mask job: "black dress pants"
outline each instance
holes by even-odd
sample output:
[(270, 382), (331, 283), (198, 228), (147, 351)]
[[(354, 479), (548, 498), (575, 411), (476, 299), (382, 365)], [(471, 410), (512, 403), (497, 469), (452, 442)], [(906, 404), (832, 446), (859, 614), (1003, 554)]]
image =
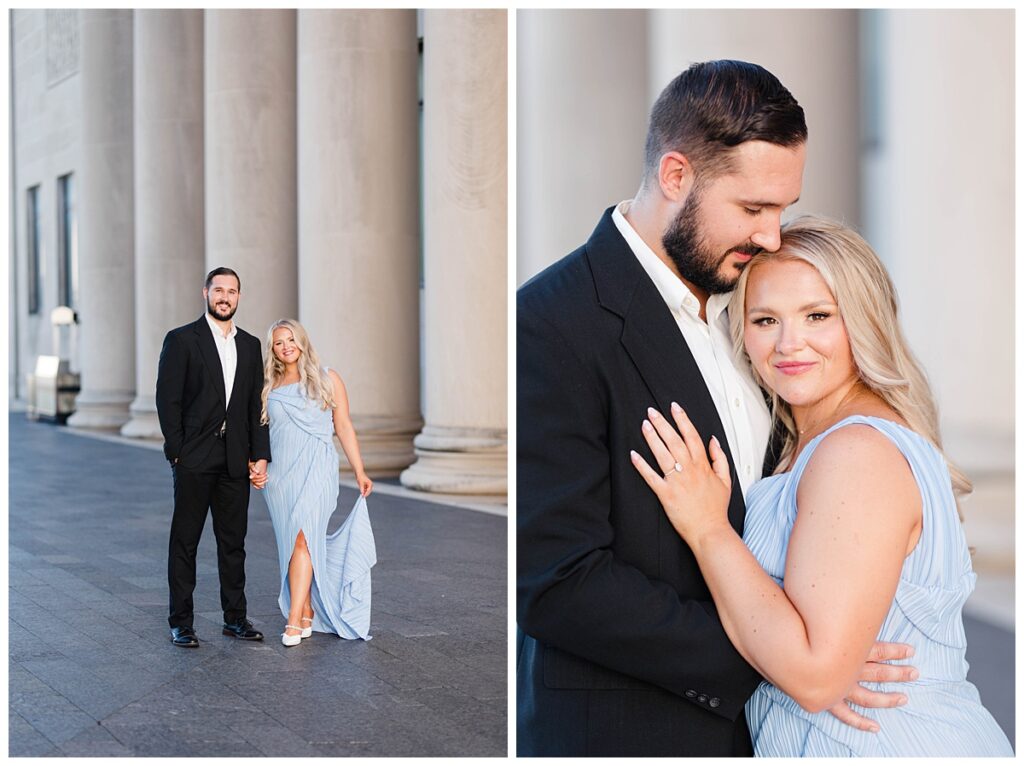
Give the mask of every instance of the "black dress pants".
[(212, 510), (213, 529), (217, 545), (221, 603), (225, 623), (235, 623), (245, 618), (247, 606), (244, 591), (245, 579), (244, 566), (245, 558), (244, 543), (247, 527), (250, 484), (247, 477), (231, 478), (227, 472), (224, 446), (222, 442), (215, 446), (205, 469), (201, 471), (188, 470), (179, 465), (172, 466), (174, 485), (174, 509), (169, 540), (168, 573), (170, 604), (169, 623), (171, 627), (192, 627), (194, 615), (193, 597), (196, 581), (196, 554), (208, 510)]

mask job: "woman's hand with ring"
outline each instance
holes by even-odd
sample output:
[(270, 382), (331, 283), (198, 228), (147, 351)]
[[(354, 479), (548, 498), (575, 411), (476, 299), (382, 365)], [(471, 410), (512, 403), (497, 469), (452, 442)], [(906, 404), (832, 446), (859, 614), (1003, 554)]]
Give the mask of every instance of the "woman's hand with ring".
[(679, 405), (673, 402), (671, 409), (676, 428), (655, 409), (648, 408), (648, 419), (643, 422), (642, 431), (660, 470), (656, 471), (635, 451), (631, 452), (632, 463), (657, 496), (677, 533), (689, 542), (693, 542), (698, 535), (716, 525), (728, 524), (727, 510), (731, 491), (731, 481), (727, 459), (717, 439), (713, 436), (710, 443), (710, 462), (701, 437)]

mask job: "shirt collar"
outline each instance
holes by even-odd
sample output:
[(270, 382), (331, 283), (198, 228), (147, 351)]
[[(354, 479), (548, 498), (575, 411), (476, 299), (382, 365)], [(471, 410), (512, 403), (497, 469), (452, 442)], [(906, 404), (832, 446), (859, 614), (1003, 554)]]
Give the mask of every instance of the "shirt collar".
[(225, 339), (226, 340), (233, 339), (237, 333), (237, 328), (231, 320), (231, 328), (227, 336), (225, 337), (221, 329), (212, 318), (208, 312), (204, 312), (204, 316), (215, 338)]
[[(612, 218), (619, 231), (671, 310), (680, 310), (690, 314), (695, 318), (699, 318), (699, 302), (686, 285), (653, 251), (635, 230), (625, 217), (624, 213), (628, 208), (631, 201), (625, 200), (614, 207)], [(716, 321), (728, 305), (732, 292), (710, 295), (705, 308), (708, 323)]]
[(708, 322), (718, 321), (719, 317), (725, 312), (730, 302), (733, 292), (714, 294), (709, 296), (705, 310)]

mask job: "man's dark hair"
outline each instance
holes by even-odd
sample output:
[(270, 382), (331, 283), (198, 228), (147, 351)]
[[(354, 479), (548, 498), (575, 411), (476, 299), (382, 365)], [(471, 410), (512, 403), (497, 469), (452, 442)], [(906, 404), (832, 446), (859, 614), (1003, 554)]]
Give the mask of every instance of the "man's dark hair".
[(645, 148), (644, 178), (645, 184), (657, 174), (661, 155), (675, 150), (686, 156), (699, 180), (705, 181), (730, 171), (733, 149), (744, 142), (758, 140), (786, 147), (794, 147), (806, 142), (807, 130), (803, 110), (791, 94), (774, 75), (759, 65), (733, 60), (720, 60), (694, 64), (677, 76), (662, 92), (652, 108)]
[(208, 273), (205, 283), (205, 288), (209, 289), (215, 276), (221, 275), (234, 276), (238, 283), (238, 291), (241, 291), (240, 279), (237, 273), (229, 267), (217, 267)]

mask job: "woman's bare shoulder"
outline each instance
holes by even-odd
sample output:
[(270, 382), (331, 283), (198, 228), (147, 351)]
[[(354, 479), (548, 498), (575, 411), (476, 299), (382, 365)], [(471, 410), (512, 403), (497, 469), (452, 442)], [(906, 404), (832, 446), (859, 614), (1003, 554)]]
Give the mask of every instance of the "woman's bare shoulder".
[(882, 431), (868, 423), (851, 423), (836, 429), (824, 436), (810, 457), (801, 478), (798, 488), (798, 504), (813, 504), (826, 503), (837, 505), (848, 503), (862, 506), (866, 513), (890, 513), (895, 509), (904, 508), (909, 516), (920, 513), (920, 494), (911, 467), (901, 449)]

